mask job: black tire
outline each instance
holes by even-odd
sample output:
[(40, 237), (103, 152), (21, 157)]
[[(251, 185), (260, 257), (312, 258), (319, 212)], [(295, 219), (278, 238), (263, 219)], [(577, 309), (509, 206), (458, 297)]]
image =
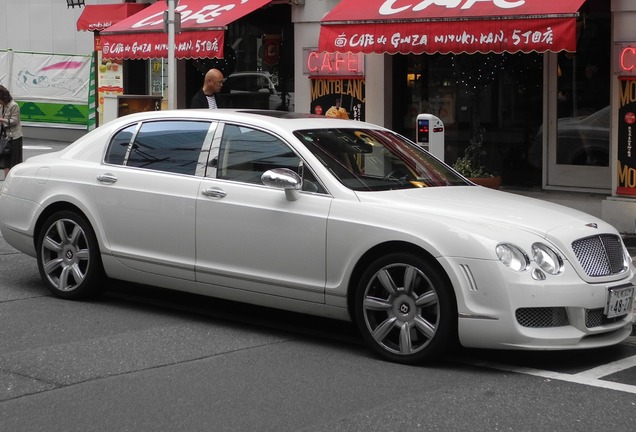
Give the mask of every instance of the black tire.
[(98, 244), (94, 231), (84, 217), (72, 211), (61, 211), (52, 215), (45, 221), (37, 239), (37, 259), (40, 276), (51, 292), (58, 297), (68, 299), (78, 299), (87, 298), (99, 293), (105, 277)]
[(415, 364), (436, 359), (454, 345), (457, 338), (457, 308), (450, 284), (437, 268), (423, 258), (405, 253), (392, 253), (373, 262), (363, 274), (357, 288), (355, 302), (355, 321), (368, 345), (377, 353), (391, 361), (408, 364)]

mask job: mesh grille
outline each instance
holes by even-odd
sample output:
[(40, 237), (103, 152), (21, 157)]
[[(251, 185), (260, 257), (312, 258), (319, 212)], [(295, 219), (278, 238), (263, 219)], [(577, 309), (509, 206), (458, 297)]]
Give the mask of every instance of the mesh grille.
[(625, 270), (624, 263), (623, 249), (620, 237), (613, 235), (598, 235), (577, 240), (572, 243), (573, 250), (579, 262), (588, 276), (595, 277), (606, 276), (623, 272)]
[(545, 307), (541, 308), (521, 308), (516, 310), (516, 317), (518, 322), (521, 326), (535, 328), (544, 328), (565, 326), (569, 324), (566, 309), (563, 307)]
[(613, 323), (622, 320), (625, 316), (625, 315), (609, 318), (604, 314), (604, 308), (599, 308), (597, 309), (586, 309), (585, 324), (587, 328), (591, 328)]

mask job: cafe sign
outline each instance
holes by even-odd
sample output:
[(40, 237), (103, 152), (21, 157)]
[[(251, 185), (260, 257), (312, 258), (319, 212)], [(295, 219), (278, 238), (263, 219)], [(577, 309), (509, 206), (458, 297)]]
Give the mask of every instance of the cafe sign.
[(361, 53), (341, 52), (321, 52), (314, 48), (303, 48), (303, 74), (315, 77), (351, 77), (358, 76), (362, 77), (364, 74), (364, 55)]
[(636, 195), (636, 76), (621, 76), (619, 79), (619, 99), (618, 122), (617, 126), (618, 130), (617, 164), (618, 180), (616, 193), (623, 195)]
[(636, 78), (636, 41), (631, 43), (619, 43), (614, 45), (615, 63), (614, 72), (623, 77), (631, 76)]

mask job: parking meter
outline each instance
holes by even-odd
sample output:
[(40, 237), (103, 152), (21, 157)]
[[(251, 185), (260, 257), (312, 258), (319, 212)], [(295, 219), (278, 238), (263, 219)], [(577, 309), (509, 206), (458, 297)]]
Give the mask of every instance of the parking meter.
[(416, 121), (416, 141), (417, 143), (439, 159), (444, 161), (444, 125), (441, 119), (431, 114), (422, 113), (418, 115)]

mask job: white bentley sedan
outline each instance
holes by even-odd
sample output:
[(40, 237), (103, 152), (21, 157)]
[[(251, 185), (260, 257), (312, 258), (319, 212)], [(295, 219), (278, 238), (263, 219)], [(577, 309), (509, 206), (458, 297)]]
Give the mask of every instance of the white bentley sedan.
[(548, 350), (592, 348), (617, 344), (631, 334), (635, 271), (618, 231), (603, 221), (575, 210), (474, 185), (410, 141), (385, 128), (366, 123), (275, 111), (223, 110), (181, 110), (132, 114), (103, 125), (59, 152), (34, 157), (12, 169), (0, 194), (0, 231), (10, 245), (36, 259), (42, 279), (54, 295), (72, 300), (96, 294), (110, 278), (356, 322), (369, 347), (384, 358), (403, 363), (421, 362), (439, 356), (457, 342), (466, 347)]

